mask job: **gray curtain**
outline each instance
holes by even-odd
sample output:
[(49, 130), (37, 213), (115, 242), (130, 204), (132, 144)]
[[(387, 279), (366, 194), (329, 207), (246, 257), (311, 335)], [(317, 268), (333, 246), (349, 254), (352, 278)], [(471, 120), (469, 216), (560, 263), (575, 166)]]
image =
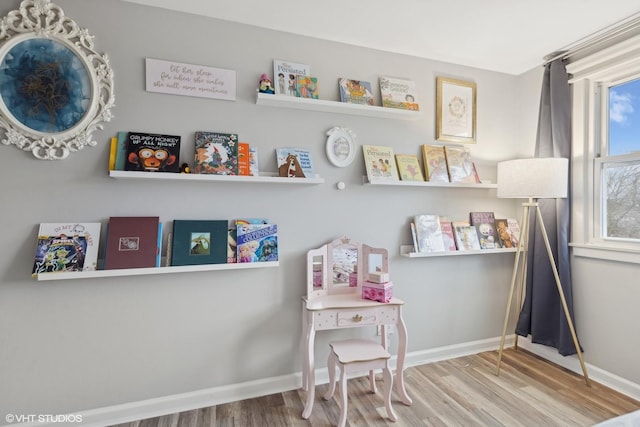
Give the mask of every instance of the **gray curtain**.
[[(565, 356), (577, 353), (560, 299), (540, 228), (536, 221), (535, 211), (532, 211), (530, 226), (525, 299), (516, 327), (516, 334), (523, 336), (531, 335), (532, 342), (557, 348), (559, 353)], [(571, 159), (571, 100), (567, 73), (563, 60), (559, 59), (546, 65), (544, 75), (540, 105), (538, 131), (535, 152), (535, 157), (561, 157)], [(568, 242), (570, 229), (570, 191), (568, 199), (542, 199), (538, 200), (546, 229), (571, 317), (575, 328)]]

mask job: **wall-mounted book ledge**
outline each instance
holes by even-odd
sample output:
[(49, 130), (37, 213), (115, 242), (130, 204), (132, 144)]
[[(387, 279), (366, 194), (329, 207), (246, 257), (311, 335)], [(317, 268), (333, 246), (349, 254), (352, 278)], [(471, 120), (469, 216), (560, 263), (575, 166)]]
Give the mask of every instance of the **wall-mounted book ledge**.
[(389, 180), (390, 179), (373, 178), (369, 180), (366, 174), (363, 178), (363, 184), (370, 185), (400, 186), (417, 187), (429, 187), (452, 188), (483, 189), (496, 189), (498, 184), (490, 183), (451, 183), (439, 182), (417, 181)]
[(41, 281), (59, 280), (82, 279), (109, 277), (163, 274), (193, 272), (229, 270), (237, 270), (261, 268), (278, 267), (280, 261), (272, 261), (270, 262), (241, 263), (211, 264), (184, 266), (158, 267), (125, 269), (97, 270), (93, 271), (72, 272), (44, 273), (36, 275), (36, 280)]
[(420, 253), (414, 252), (414, 247), (411, 245), (401, 245), (400, 250), (401, 256), (411, 258), (441, 257), (446, 256), (482, 255), (497, 254), (512, 253), (516, 253), (516, 248), (486, 249), (463, 251), (450, 251), (438, 252)]
[(364, 116), (378, 118), (384, 118), (402, 120), (416, 120), (420, 118), (422, 114), (420, 111), (416, 111), (367, 105), (340, 102), (338, 101), (332, 101), (262, 93), (257, 92), (257, 97), (256, 104), (266, 106), (297, 109), (313, 111)]
[(146, 179), (186, 181), (199, 181), (249, 183), (306, 184), (320, 184), (324, 183), (324, 178), (290, 178), (266, 175), (254, 176), (221, 175), (205, 174), (188, 174), (157, 172), (145, 172), (129, 171), (111, 170), (108, 175), (113, 178), (124, 179)]

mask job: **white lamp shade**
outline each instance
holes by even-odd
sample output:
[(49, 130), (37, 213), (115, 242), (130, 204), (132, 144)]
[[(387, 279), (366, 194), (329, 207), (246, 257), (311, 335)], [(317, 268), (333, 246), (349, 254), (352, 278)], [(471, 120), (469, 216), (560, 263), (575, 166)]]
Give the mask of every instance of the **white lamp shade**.
[(497, 197), (502, 198), (566, 198), (568, 187), (568, 158), (531, 158), (529, 159), (517, 159), (498, 163), (497, 174)]

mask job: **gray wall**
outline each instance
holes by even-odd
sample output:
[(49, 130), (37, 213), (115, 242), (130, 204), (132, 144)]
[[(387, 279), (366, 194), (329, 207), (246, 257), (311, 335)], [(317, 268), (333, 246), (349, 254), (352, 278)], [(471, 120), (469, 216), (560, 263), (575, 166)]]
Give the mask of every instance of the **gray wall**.
[[(300, 371), (300, 297), (305, 293), (305, 252), (344, 234), (369, 244), (389, 248), (394, 294), (407, 301), (405, 311), (411, 353), (500, 336), (513, 257), (504, 255), (409, 259), (398, 256), (399, 246), (411, 242), (407, 224), (416, 213), (437, 213), (463, 220), (471, 210), (491, 210), (502, 216), (520, 215), (516, 202), (495, 199), (495, 190), (382, 187), (363, 186), (364, 165), (360, 155), (349, 168), (333, 168), (324, 156), (325, 131), (334, 126), (349, 126), (357, 135), (357, 144), (392, 145), (397, 153), (419, 153), (419, 145), (434, 142), (435, 77), (444, 75), (478, 83), (478, 143), (470, 147), (482, 178), (495, 181), (495, 162), (531, 153), (534, 135), (521, 136), (520, 127), (529, 130), (537, 112), (539, 84), (523, 89), (518, 77), (295, 36), (217, 20), (114, 1), (59, 0), (66, 14), (94, 33), (97, 49), (109, 54), (116, 78), (116, 117), (97, 134), (98, 146), (80, 151), (63, 161), (40, 161), (12, 147), (0, 147), (0, 192), (6, 244), (0, 247), (0, 413), (66, 413), (296, 373)], [(30, 278), (37, 226), (41, 222), (102, 221), (117, 215), (158, 215), (167, 226), (174, 219), (227, 219), (252, 216), (268, 217), (280, 227), (280, 268), (46, 282), (38, 283)], [(279, 146), (303, 146), (313, 149), (315, 164), (326, 183), (317, 186), (192, 182), (143, 182), (110, 179), (107, 174), (108, 141), (118, 130), (179, 134), (184, 138), (182, 155), (191, 158), (195, 130), (237, 132), (241, 139), (259, 147), (261, 170), (275, 173), (274, 149)], [(320, 83), (321, 99), (338, 100), (337, 78), (346, 77), (368, 80), (375, 85), (382, 74), (415, 79), (424, 116), (419, 121), (410, 122), (256, 106), (255, 91), (260, 73), (271, 72), (273, 58), (309, 64)], [(236, 70), (238, 99), (231, 102), (144, 92), (144, 57), (155, 58)], [(323, 366), (327, 340), (340, 334), (329, 332), (317, 338), (319, 366)], [(2, 2), (0, 15), (18, 7), (19, 1)], [(334, 187), (339, 180), (348, 184), (343, 192)], [(597, 359), (606, 370), (607, 357)]]

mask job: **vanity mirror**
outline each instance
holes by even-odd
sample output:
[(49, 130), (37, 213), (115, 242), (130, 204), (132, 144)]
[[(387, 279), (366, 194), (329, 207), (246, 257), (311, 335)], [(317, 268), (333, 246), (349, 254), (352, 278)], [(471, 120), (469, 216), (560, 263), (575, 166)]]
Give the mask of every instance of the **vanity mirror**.
[(361, 293), (362, 282), (368, 278), (368, 274), (374, 272), (388, 272), (388, 254), (386, 249), (373, 247), (354, 241), (348, 237), (343, 236), (317, 249), (310, 250), (307, 255), (307, 296), (312, 297), (318, 297), (335, 294)]

